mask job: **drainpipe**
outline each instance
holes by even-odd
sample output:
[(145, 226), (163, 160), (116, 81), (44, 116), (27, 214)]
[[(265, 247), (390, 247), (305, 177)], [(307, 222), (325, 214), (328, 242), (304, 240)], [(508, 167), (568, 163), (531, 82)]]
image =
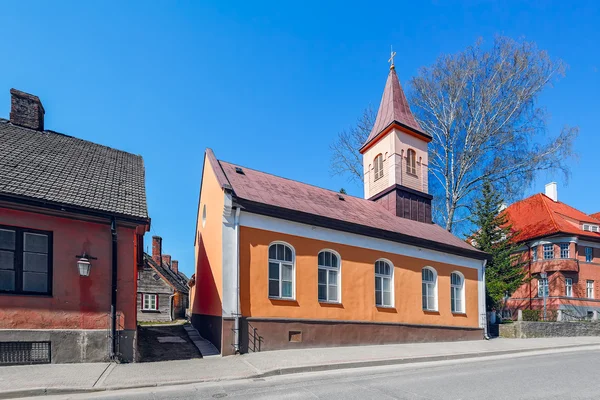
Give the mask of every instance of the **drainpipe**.
[(480, 295), (484, 310), (484, 338), (487, 340), (491, 339), (490, 338), (488, 332), (487, 312), (486, 295), (486, 284), (485, 275), (486, 271), (487, 259), (484, 259), (482, 265), (482, 294)]
[(240, 319), (241, 315), (240, 292), (240, 257), (239, 259), (240, 248), (239, 237), (240, 239), (239, 228), (239, 220), (241, 209), (240, 207), (237, 207), (235, 211), (234, 222), (234, 226), (236, 238), (235, 253), (236, 251), (236, 310), (234, 322), (234, 349), (236, 353), (240, 353)]
[(117, 248), (118, 250), (117, 241), (117, 226), (116, 219), (113, 215), (111, 222), (112, 248), (112, 276), (111, 299), (111, 333), (112, 337), (111, 350), (111, 359), (115, 360), (117, 356), (117, 346), (118, 342), (117, 337), (117, 311), (117, 263), (118, 257)]

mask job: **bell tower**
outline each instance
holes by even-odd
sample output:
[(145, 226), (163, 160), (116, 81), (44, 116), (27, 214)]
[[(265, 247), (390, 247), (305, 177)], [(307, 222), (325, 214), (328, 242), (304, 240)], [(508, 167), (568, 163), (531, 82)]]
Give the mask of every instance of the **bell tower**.
[(381, 204), (396, 216), (432, 224), (431, 204), (432, 196), (428, 194), (428, 143), (432, 140), (431, 136), (423, 131), (413, 115), (397, 76), (393, 60), (396, 53), (392, 52), (390, 69), (377, 115), (372, 131), (360, 151), (363, 156), (364, 184), (364, 197)]

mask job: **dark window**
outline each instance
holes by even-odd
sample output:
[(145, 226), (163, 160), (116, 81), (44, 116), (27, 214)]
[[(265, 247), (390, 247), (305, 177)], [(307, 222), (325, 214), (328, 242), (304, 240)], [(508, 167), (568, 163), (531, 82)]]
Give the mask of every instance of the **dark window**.
[(50, 232), (4, 226), (0, 226), (0, 292), (23, 294), (51, 294), (52, 290), (52, 233)]

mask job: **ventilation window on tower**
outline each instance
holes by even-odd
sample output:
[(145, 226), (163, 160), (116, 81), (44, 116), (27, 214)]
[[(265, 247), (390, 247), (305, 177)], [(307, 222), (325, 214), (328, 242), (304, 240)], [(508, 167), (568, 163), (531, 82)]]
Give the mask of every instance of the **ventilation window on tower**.
[(377, 180), (383, 177), (383, 158), (382, 154), (380, 154), (375, 157), (374, 164), (374, 180)]
[(414, 175), (416, 175), (416, 153), (413, 149), (409, 149), (407, 152), (406, 164), (406, 169), (407, 173)]

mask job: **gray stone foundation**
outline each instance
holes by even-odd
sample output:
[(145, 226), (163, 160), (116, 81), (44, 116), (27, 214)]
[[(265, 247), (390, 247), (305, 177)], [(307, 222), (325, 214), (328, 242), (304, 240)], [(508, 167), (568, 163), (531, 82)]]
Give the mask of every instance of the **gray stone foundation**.
[(594, 336), (600, 336), (600, 322), (595, 321), (569, 322), (545, 322), (523, 321), (517, 321), (513, 323), (500, 324), (499, 328), (500, 337), (509, 338), (533, 338), (556, 337)]

